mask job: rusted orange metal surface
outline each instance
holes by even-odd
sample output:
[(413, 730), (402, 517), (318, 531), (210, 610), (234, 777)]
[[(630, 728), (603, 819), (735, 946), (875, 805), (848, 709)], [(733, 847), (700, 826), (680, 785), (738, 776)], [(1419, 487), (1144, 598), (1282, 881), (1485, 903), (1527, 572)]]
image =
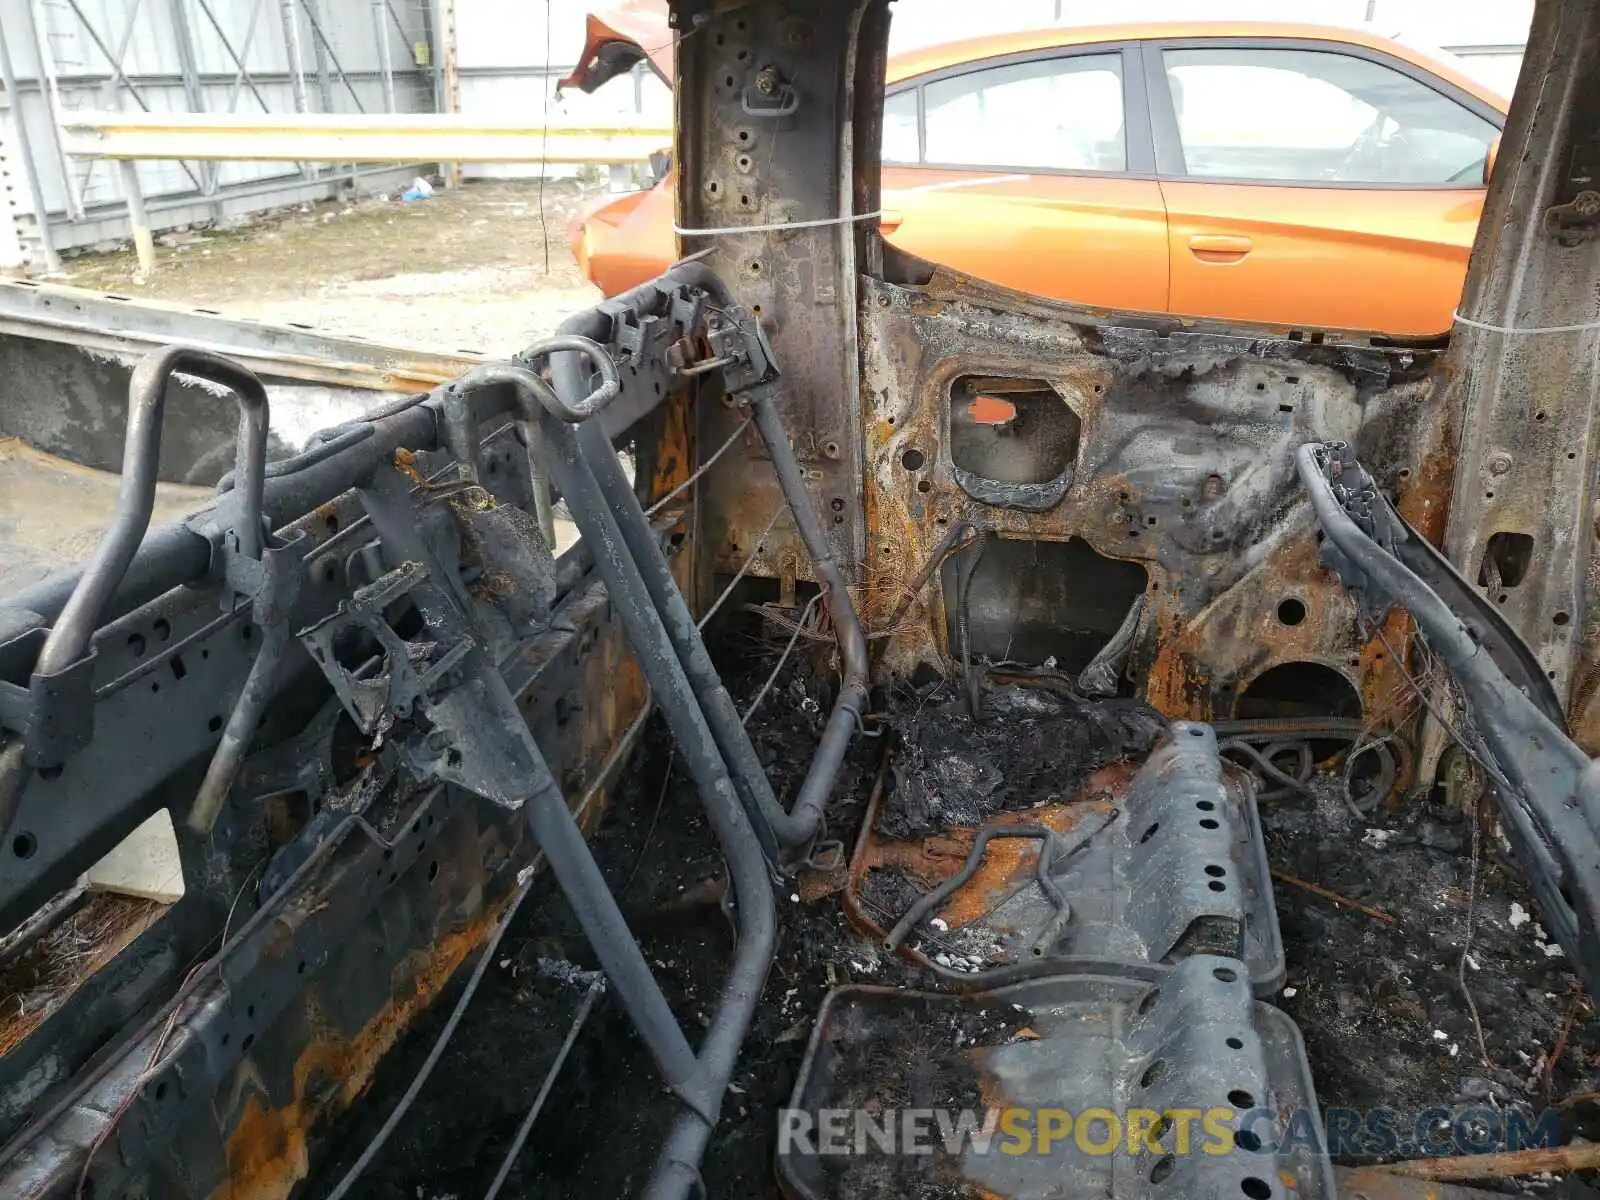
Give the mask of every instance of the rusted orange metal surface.
[[(305, 1003), (276, 1031), (275, 1046), (291, 1045), (300, 1034), (287, 1100), (278, 1102), (248, 1058), (236, 1072), (225, 1136), (228, 1182), (213, 1194), (213, 1200), (282, 1200), (305, 1178), (311, 1161), (311, 1138), (361, 1095), (386, 1053), (442, 991), (454, 973), (491, 932), (515, 884), (515, 870), (498, 869), (525, 860), (530, 851), (522, 841), (520, 822), (513, 817), (509, 827), (473, 825), (462, 833), (461, 854), (439, 853), (432, 882), (439, 896), (456, 898), (438, 909), (443, 926), (398, 964), (390, 974), (388, 997), (354, 1031), (340, 1026), (318, 988), (337, 985), (319, 980), (307, 991)], [(566, 653), (583, 653), (580, 681), (554, 711), (565, 759), (559, 764), (561, 783), (585, 830), (593, 828), (603, 813), (617, 774), (641, 729), (649, 689), (619, 627), (601, 619), (608, 603), (602, 591), (577, 598), (568, 614), (576, 628), (595, 627), (594, 641), (584, 651), (579, 633), (558, 634), (544, 643), (539, 660), (526, 663), (537, 672), (544, 662)], [(536, 684), (521, 697), (525, 707), (538, 696)]]

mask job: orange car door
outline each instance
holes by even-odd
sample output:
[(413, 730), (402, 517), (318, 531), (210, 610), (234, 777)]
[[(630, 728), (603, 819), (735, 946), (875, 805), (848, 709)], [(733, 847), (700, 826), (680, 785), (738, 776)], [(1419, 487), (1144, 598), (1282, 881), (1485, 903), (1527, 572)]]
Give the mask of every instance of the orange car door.
[(1096, 46), (1065, 53), (1058, 49), (995, 63), (972, 63), (920, 77), (896, 88), (886, 98), (883, 155), (883, 233), (895, 246), (1008, 288), (1089, 305), (1161, 312), (1167, 305), (1167, 230), (1159, 187), (1153, 179), (1153, 156), (1135, 46)]
[(1162, 193), (1168, 213), (1172, 312), (1293, 327), (1358, 329), (1401, 335), (1433, 335), (1449, 330), (1484, 200), (1484, 162), (1502, 118), (1493, 108), (1413, 65), (1363, 47), (1321, 41), (1200, 39), (1145, 44), (1145, 70)]

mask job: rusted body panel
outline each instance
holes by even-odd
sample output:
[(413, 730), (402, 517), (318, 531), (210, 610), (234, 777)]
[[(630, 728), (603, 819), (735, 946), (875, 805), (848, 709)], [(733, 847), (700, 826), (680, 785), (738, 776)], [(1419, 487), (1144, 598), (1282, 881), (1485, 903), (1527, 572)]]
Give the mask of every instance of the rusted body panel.
[[(1427, 424), (1437, 403), (1426, 373), (1432, 356), (1412, 351), (1247, 338), (1176, 328), (1108, 329), (1089, 313), (1041, 304), (940, 272), (921, 288), (867, 282), (863, 343), (868, 504), (877, 534), (869, 542), (868, 571), (914, 573), (950, 526), (977, 507), (957, 479), (950, 448), (952, 383), (967, 376), (1039, 380), (1060, 397), (1060, 419), (1081, 425), (1074, 477), (1061, 502), (1041, 512), (989, 507), (983, 515), (998, 537), (1044, 543), (1081, 539), (1101, 558), (1139, 564), (1149, 579), (1131, 661), (1138, 691), (1169, 716), (1205, 719), (1233, 717), (1240, 696), (1268, 669), (1290, 663), (1314, 663), (1345, 678), (1368, 712), (1383, 711), (1402, 678), (1360, 623), (1348, 594), (1321, 566), (1309, 511), (1298, 498), (1291, 464), (1294, 449), (1306, 439), (1339, 438), (1372, 448), (1401, 497), (1426, 510), (1414, 431)], [(951, 652), (943, 603), (932, 595), (926, 622), (894, 636), (879, 665), (886, 675), (908, 674), (920, 661), (939, 662)], [(1071, 623), (1071, 586), (1054, 609)]]

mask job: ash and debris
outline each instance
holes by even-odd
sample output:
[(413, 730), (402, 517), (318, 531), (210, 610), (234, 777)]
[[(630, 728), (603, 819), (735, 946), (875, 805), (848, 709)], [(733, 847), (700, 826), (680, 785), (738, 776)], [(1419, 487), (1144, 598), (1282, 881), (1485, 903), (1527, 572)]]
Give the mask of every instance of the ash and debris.
[(907, 696), (897, 696), (890, 719), (901, 745), (894, 764), (895, 787), (878, 816), (878, 832), (895, 839), (926, 837), (955, 828), (976, 826), (993, 813), (1070, 801), (1093, 772), (1111, 762), (1147, 754), (1161, 734), (1166, 720), (1145, 705), (1127, 701), (1091, 701), (1018, 684), (997, 686), (985, 694), (981, 721), (972, 720), (960, 688), (941, 681)]
[[(1270, 862), (1278, 873), (1275, 896), (1289, 961), (1288, 984), (1276, 1002), (1295, 1019), (1306, 1041), (1319, 1102), (1325, 1108), (1390, 1109), (1400, 1115), (1401, 1147), (1388, 1158), (1416, 1156), (1406, 1141), (1418, 1116), (1430, 1109), (1520, 1111), (1529, 1116), (1562, 1104), (1560, 1139), (1600, 1137), (1600, 1111), (1589, 1094), (1600, 1088), (1600, 1024), (1568, 963), (1546, 932), (1520, 872), (1486, 804), (1479, 825), (1476, 872), (1471, 815), (1432, 799), (1413, 799), (1360, 820), (1339, 800), (1318, 792), (1314, 797), (1293, 796), (1261, 806)], [(1330, 902), (1284, 879), (1286, 875), (1326, 888), (1394, 920)], [(1593, 1195), (1571, 1180), (1561, 1195)]]
[[(1585, 1094), (1600, 1091), (1600, 1026), (1485, 817), (1465, 975), (1484, 1029), (1487, 1066), (1456, 974), (1467, 935), (1472, 838), (1468, 819), (1442, 805), (1418, 800), (1360, 821), (1337, 796), (1317, 794), (1262, 806), (1273, 867), (1395, 917), (1392, 925), (1279, 880), (1275, 891), (1291, 967), (1280, 1003), (1304, 1032), (1321, 1105), (1397, 1111), (1403, 1124), (1431, 1107), (1538, 1111), (1563, 1101), (1561, 1138), (1600, 1138), (1600, 1112)], [(483, 1193), (571, 1022), (583, 990), (573, 984), (598, 965), (552, 880), (544, 877), (521, 913), (435, 1076), (363, 1182), (362, 1196), (377, 1200)], [(1162, 728), (1158, 716), (1133, 706), (1089, 705), (1004, 687), (988, 721), (973, 725), (954, 689), (937, 687), (891, 697), (892, 723), (904, 742), (885, 824), (901, 836), (943, 832), (966, 817), (1066, 798), (1097, 765), (1146, 752)], [(669, 771), (669, 745), (657, 721), (590, 843), (691, 1041), (711, 1018), (733, 939), (720, 904), (723, 863), (684, 772)], [(771, 1196), (778, 1111), (788, 1103), (821, 1002), (831, 987), (856, 982), (937, 992), (938, 982), (850, 928), (835, 893), (804, 901), (800, 889), (781, 895), (779, 949), (703, 1168), (709, 1196)], [(561, 1200), (636, 1194), (643, 1186), (676, 1108), (613, 994), (606, 995), (582, 1032), (503, 1194)], [(933, 1108), (977, 1101), (953, 1041), (1003, 1039), (1027, 1015), (1000, 1013), (994, 1029), (944, 1027), (909, 1010), (901, 1026), (877, 1029), (854, 1049), (863, 1096), (882, 1106), (913, 1095)], [(832, 697), (827, 669), (796, 656), (752, 722), (753, 739), (781, 797), (790, 798), (805, 772)], [(459, 978), (384, 1062), (365, 1102), (333, 1132), (305, 1195), (320, 1196), (362, 1149), (430, 1048), (458, 993)], [(829, 1186), (836, 1195), (965, 1200), (967, 1185), (938, 1167), (867, 1159), (837, 1165), (856, 1173)], [(860, 822), (882, 743), (859, 738), (828, 811), (829, 835), (850, 839)], [(744, 631), (716, 648), (732, 693), (748, 701), (772, 667), (774, 646)], [(887, 927), (924, 890), (882, 869), (868, 875), (865, 899)], [(918, 934), (923, 950), (959, 969), (985, 965), (987, 950), (929, 922)], [(1570, 1178), (1539, 1185), (1539, 1195), (1592, 1196)], [(961, 800), (949, 780), (976, 779), (981, 798)]]
[[(1009, 1044), (1028, 1033), (1031, 1014), (1021, 1006), (972, 1000), (958, 1004), (919, 998), (874, 1004), (875, 998), (839, 1007), (825, 1035), (833, 1055), (824, 1107), (861, 1111), (874, 1117), (897, 1110), (928, 1109), (948, 1112), (985, 1108), (978, 1061), (984, 1048)], [(976, 1200), (984, 1194), (961, 1176), (960, 1157), (944, 1153), (908, 1155), (877, 1152), (869, 1141), (864, 1154), (821, 1158), (826, 1194), (858, 1200)]]
[[(909, 945), (920, 951), (939, 965), (959, 972), (974, 973), (1004, 965), (1011, 961), (1004, 937), (989, 926), (974, 924), (952, 929), (940, 918), (934, 917), (923, 924), (909, 939)], [(926, 892), (930, 885), (917, 880), (897, 866), (885, 866), (869, 870), (862, 882), (858, 894), (864, 909), (885, 930), (890, 929)]]

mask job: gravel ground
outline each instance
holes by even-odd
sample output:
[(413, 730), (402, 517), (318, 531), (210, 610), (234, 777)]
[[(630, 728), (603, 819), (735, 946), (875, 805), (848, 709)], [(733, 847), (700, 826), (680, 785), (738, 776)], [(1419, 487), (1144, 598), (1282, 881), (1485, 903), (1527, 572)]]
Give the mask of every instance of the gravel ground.
[(141, 282), (132, 252), (81, 256), (68, 262), (68, 284), (162, 301), (202, 305), (228, 315), (302, 324), (419, 347), (509, 353), (553, 329), (564, 317), (599, 300), (600, 291), (581, 277), (567, 243), (566, 222), (587, 197), (568, 181), (546, 183), (541, 200), (538, 181), (483, 181), (437, 192), (428, 200), (410, 203), (369, 197), (350, 203), (331, 201), (265, 215), (236, 230), (193, 230), (161, 235), (156, 271)]

